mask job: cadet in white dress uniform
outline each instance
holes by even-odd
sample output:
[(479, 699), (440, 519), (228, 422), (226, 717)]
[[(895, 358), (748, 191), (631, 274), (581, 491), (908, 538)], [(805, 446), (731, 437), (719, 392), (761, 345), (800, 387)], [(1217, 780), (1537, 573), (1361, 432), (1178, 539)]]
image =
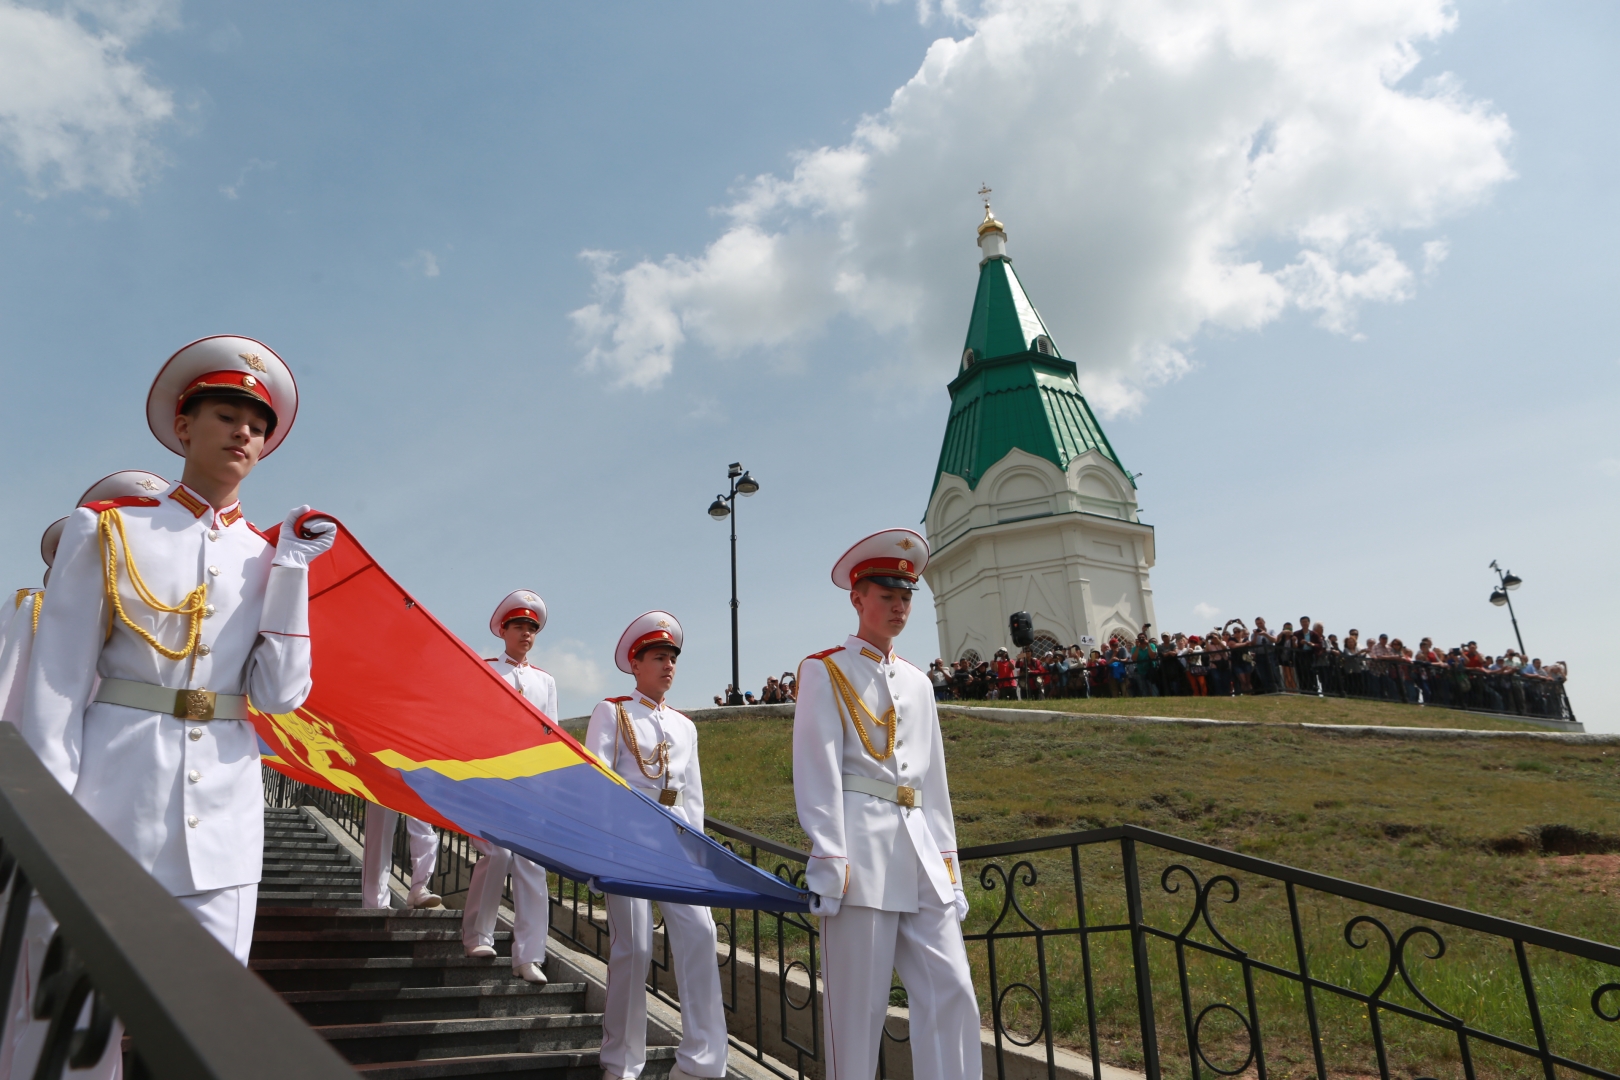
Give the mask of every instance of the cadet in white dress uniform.
[[(399, 812), (368, 802), (365, 815), (362, 878), (362, 906), (372, 908), (392, 908), (389, 878), (392, 867), (393, 841), (399, 816)], [(410, 908), (442, 907), (442, 898), (430, 890), (429, 883), (436, 868), (439, 841), (437, 831), (430, 825), (407, 815), (406, 820), (407, 839), (412, 863), (411, 885), (407, 901)]]
[(893, 529), (868, 537), (850, 549), (833, 568), (833, 583), (850, 592), (861, 630), (837, 648), (813, 655), (800, 664), (794, 728), (793, 773), (799, 821), (813, 844), (806, 875), (814, 912), (821, 916), (827, 1080), (870, 1080), (875, 1071), (893, 971), (898, 971), (909, 995), (912, 1075), (939, 1080), (977, 1080), (982, 1074), (979, 1013), (960, 927), (968, 909), (960, 878), (942, 742), (932, 686), (924, 673), (892, 653), (892, 640), (904, 627), (916, 582), (929, 557), (925, 540), (910, 529)]
[[(527, 981), (542, 985), (548, 981), (543, 971), (549, 925), (549, 894), (546, 868), (480, 837), (468, 837), (481, 856), (474, 868), (463, 914), (463, 941), (468, 956), (494, 956), (494, 932), (504, 883), (511, 874), (515, 920), (512, 953), (513, 971)], [(489, 630), (506, 643), (503, 655), (487, 659), (500, 676), (551, 720), (557, 719), (557, 689), (552, 675), (526, 662), (535, 638), (547, 621), (547, 609), (542, 599), (532, 592), (518, 589), (502, 600), (491, 615)]]
[[(635, 619), (620, 638), (615, 655), (617, 667), (636, 679), (636, 693), (599, 702), (591, 715), (584, 745), (632, 786), (655, 799), (699, 834), (704, 829), (704, 807), (696, 728), (690, 719), (664, 704), (684, 637), (678, 621), (666, 611), (650, 611)], [(659, 902), (681, 1001), (682, 1036), (670, 1080), (726, 1075), (727, 1035), (717, 962), (717, 933), (709, 908)], [(646, 981), (654, 942), (650, 901), (608, 894), (606, 901), (611, 935), (601, 1064), (607, 1080), (640, 1077), (646, 1060)]]
[[(36, 895), (31, 902), (11, 997), (11, 1021), (0, 1033), (0, 1077), (10, 1077), (13, 1055), (20, 1050), (30, 1062), (36, 1060), (48, 1025), (30, 1026), (29, 1007), (49, 943), (58, 925)], [(14, 595), (14, 608), (4, 614), (7, 629), (0, 636), (0, 722), (19, 723), (21, 712), (26, 672), (45, 590), (25, 588)], [(78, 506), (105, 499), (148, 494), (168, 488), (168, 482), (156, 474), (137, 470), (124, 470), (103, 478), (79, 496)], [(48, 526), (41, 538), (40, 553), (46, 565), (46, 584), (67, 519), (62, 517)]]
[[(75, 511), (64, 531), (29, 665), (21, 729), (48, 769), (116, 840), (245, 964), (262, 864), (263, 806), (257, 737), (246, 717), (246, 694), (266, 712), (288, 712), (302, 704), (311, 688), (307, 566), (332, 545), (336, 527), (302, 507), (290, 513), (274, 546), (246, 521), (235, 495), (240, 480), (284, 439), (295, 418), (298, 392), (285, 363), (260, 341), (219, 335), (190, 344), (168, 359), (147, 398), (149, 425), (163, 444), (186, 457), (185, 479), (150, 497), (105, 501)], [(195, 488), (212, 490), (215, 506)]]

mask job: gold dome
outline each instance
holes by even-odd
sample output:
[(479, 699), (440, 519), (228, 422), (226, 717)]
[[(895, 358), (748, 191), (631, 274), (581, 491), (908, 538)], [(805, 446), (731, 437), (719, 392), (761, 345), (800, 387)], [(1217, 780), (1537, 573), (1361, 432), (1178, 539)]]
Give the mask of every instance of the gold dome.
[(987, 232), (998, 231), (1005, 233), (1004, 225), (994, 217), (987, 202), (985, 210), (985, 216), (978, 228), (977, 233), (982, 238)]

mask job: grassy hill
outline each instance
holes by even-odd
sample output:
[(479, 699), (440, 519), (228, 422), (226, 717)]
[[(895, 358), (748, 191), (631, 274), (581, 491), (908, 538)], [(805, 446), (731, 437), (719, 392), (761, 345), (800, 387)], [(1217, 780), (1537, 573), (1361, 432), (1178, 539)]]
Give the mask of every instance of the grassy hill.
[[(1075, 717), (1072, 721), (999, 721), (954, 717), (942, 721), (961, 847), (1129, 822), (1310, 870), (1599, 940), (1620, 941), (1620, 748), (1511, 739), (1423, 740), (1320, 734), (1283, 726), (1226, 728), (1128, 725)], [(710, 719), (699, 726), (708, 814), (794, 846), (806, 846), (792, 807), (790, 719)], [(1510, 955), (1506, 965), (1487, 948), (1454, 943), (1449, 969), (1427, 988), (1466, 1017), (1516, 1031), (1524, 1012)], [(1620, 1032), (1590, 1016), (1591, 973), (1581, 970), (1541, 988), (1551, 1027), (1611, 1066), (1620, 1065)], [(1285, 943), (1272, 890), (1222, 913), (1223, 929), (1268, 948)], [(1414, 1075), (1457, 1076), (1455, 1039), (1414, 1031), (1392, 1040)], [(1053, 959), (1059, 1009), (1053, 1024), (1061, 1040), (1077, 1046), (1085, 1032), (1076, 962)], [(1366, 982), (1366, 954), (1352, 957), (1339, 939), (1346, 914), (1325, 908), (1312, 922), (1324, 953), (1346, 953), (1341, 978)], [(1130, 994), (1099, 998), (1104, 1026), (1119, 1043), (1110, 1060), (1132, 1065)], [(1301, 1037), (1280, 1037), (1271, 1076), (1311, 1075)], [(1036, 888), (1027, 899), (1037, 912), (1072, 926), (1072, 894), (1061, 884), (1043, 897)], [(1162, 915), (1186, 899), (1160, 894), (1157, 881), (1170, 860), (1144, 858), (1142, 879)], [(1365, 1038), (1344, 1042), (1345, 1064), (1329, 1071), (1343, 1077), (1370, 1074)], [(988, 926), (1001, 901), (973, 885), (969, 932)], [(1527, 1075), (1485, 1053), (1475, 1061), (1479, 1076)], [(1097, 962), (1121, 986), (1128, 986), (1128, 960), (1101, 952)], [(1067, 882), (1066, 854), (1041, 869), (1047, 884)], [(1102, 854), (1085, 872), (1106, 883), (1110, 868)], [(1177, 699), (1148, 699), (1161, 716)], [(1174, 1030), (1180, 1019), (1171, 1012), (1160, 1030)], [(1174, 967), (1154, 975), (1175, 986)], [(1577, 854), (1543, 854), (1544, 846)]]

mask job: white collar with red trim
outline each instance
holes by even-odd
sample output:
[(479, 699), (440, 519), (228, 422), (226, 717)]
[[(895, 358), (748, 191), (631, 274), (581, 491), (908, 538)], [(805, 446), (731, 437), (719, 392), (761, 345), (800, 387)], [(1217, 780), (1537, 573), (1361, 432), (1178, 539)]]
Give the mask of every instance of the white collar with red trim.
[(239, 498), (223, 509), (215, 509), (201, 496), (181, 482), (176, 481), (165, 494), (166, 499), (177, 504), (191, 514), (194, 519), (202, 519), (205, 514), (209, 515), (209, 527), (215, 529), (228, 528), (243, 520), (243, 515)]
[(846, 640), (846, 650), (856, 653), (876, 663), (895, 663), (898, 659), (891, 649), (886, 657), (881, 649), (857, 635), (851, 634)]

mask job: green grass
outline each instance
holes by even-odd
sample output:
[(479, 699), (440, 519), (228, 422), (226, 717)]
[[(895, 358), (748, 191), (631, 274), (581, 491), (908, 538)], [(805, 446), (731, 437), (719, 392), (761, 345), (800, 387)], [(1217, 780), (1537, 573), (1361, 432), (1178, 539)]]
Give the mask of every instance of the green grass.
[[(1498, 854), (1536, 850), (1542, 826), (1588, 850), (1620, 850), (1620, 748), (1478, 740), (1343, 739), (1286, 728), (1136, 727), (1100, 721), (1001, 722), (954, 717), (943, 725), (960, 847), (1128, 822), (1301, 868), (1598, 940), (1619, 939), (1620, 855)], [(797, 847), (806, 846), (793, 811), (789, 720), (711, 720), (699, 725), (708, 814)], [(1413, 979), (1438, 1005), (1485, 1029), (1533, 1044), (1511, 945), (1444, 926), (1446, 956), (1426, 960), (1416, 939), (1406, 953)], [(1599, 1022), (1587, 1003), (1593, 988), (1620, 975), (1530, 949), (1544, 1016), (1555, 1050), (1620, 1072), (1620, 1025)], [(1388, 951), (1376, 929), (1363, 950), (1345, 944), (1344, 925), (1358, 913), (1379, 915), (1398, 938), (1415, 919), (1301, 891), (1299, 904), (1314, 975), (1368, 991), (1382, 978)], [(1252, 956), (1294, 968), (1285, 890), (1274, 882), (1234, 872), (1240, 895), (1234, 904), (1218, 886), (1209, 906), (1217, 928)], [(1140, 1065), (1132, 971), (1122, 934), (1092, 939), (1103, 1057), (1120, 1065)], [(1261, 974), (1254, 986), (1265, 1029), (1269, 1076), (1314, 1076), (1298, 984)], [(1076, 925), (1069, 852), (1037, 854), (1015, 877), (1015, 891), (1030, 921), (1046, 930)], [(1086, 1005), (1077, 938), (1049, 935), (1045, 941), (1057, 1040), (1084, 1052)], [(1393, 1076), (1462, 1077), (1456, 1039), (1444, 1031), (1385, 1017)], [(1377, 1075), (1360, 1004), (1318, 994), (1330, 1075)], [(1206, 882), (1223, 869), (1143, 848), (1140, 877), (1149, 924), (1179, 930), (1191, 910), (1187, 878), (1174, 875), (1175, 894), (1160, 887), (1161, 873), (1180, 861)], [(1166, 1076), (1189, 1076), (1173, 943), (1155, 942), (1150, 950)], [(1081, 853), (1091, 925), (1125, 919), (1118, 846), (1101, 846)], [(1242, 969), (1230, 960), (1195, 955), (1188, 963), (1194, 1013), (1218, 1001), (1244, 1005)], [(968, 934), (983, 933), (1003, 910), (1005, 861), (998, 872), (970, 865)], [(1038, 981), (1033, 941), (996, 944), (1000, 982)], [(1474, 1065), (1481, 1078), (1539, 1075), (1527, 1061), (1474, 1045)], [(1206, 1028), (1214, 1062), (1228, 1069), (1242, 1060), (1240, 1028)], [(1029, 994), (1016, 990), (1006, 1001), (1011, 1026), (1031, 1035), (1040, 1024)], [(1386, 1000), (1420, 1008), (1397, 974)], [(970, 948), (982, 992), (988, 960), (983, 943)], [(1219, 944), (1202, 926), (1191, 938)], [(1002, 930), (1020, 919), (1008, 910)]]
[(1281, 723), (1349, 724), (1458, 728), (1482, 730), (1549, 730), (1543, 726), (1489, 715), (1441, 708), (1352, 699), (1295, 695), (1269, 695), (1236, 697), (1151, 697), (1055, 699), (1038, 701), (1001, 700), (957, 703), (966, 706), (1033, 709), (1089, 714), (1175, 717)]

